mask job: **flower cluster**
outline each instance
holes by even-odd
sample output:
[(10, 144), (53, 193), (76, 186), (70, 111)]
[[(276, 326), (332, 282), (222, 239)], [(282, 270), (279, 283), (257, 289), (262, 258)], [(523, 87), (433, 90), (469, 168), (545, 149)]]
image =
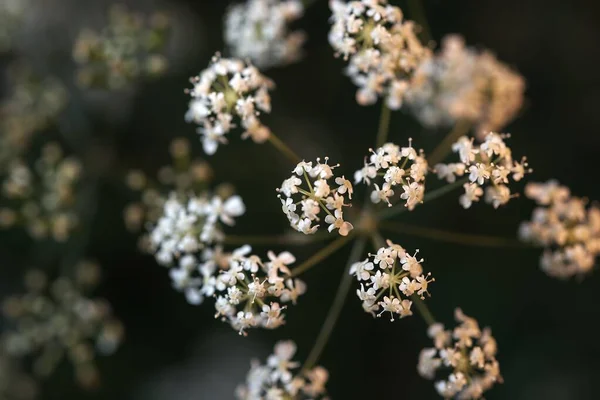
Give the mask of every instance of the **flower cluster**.
[(211, 195), (207, 192), (197, 196), (178, 197), (173, 191), (164, 205), (163, 214), (151, 230), (149, 235), (151, 249), (160, 264), (168, 266), (172, 265), (174, 261), (184, 255), (196, 253), (207, 246), (222, 242), (224, 236), (220, 223), (231, 226), (235, 223), (234, 218), (243, 215), (245, 211), (245, 206), (241, 198), (235, 195), (223, 199), (217, 194)]
[(11, 48), (15, 32), (17, 31), (22, 22), (28, 7), (28, 0), (3, 0), (0, 4), (0, 53)]
[[(371, 201), (376, 204), (383, 201), (392, 206), (390, 199), (395, 195), (393, 188), (400, 185), (403, 189), (400, 198), (405, 201), (405, 205), (409, 210), (413, 210), (415, 206), (423, 201), (425, 187), (424, 183), (428, 168), (427, 162), (421, 151), (414, 150), (410, 139), (408, 147), (400, 147), (392, 143), (387, 143), (371, 153), (368, 163), (366, 159), (362, 169), (355, 172), (354, 178), (356, 183), (362, 182), (369, 185), (373, 184), (374, 189), (371, 193)], [(374, 180), (383, 175), (383, 180), (380, 187)]]
[(60, 81), (52, 77), (39, 78), (27, 65), (15, 64), (8, 69), (8, 78), (11, 88), (10, 95), (0, 103), (0, 173), (4, 170), (9, 163), (22, 155), (31, 142), (35, 134), (45, 129), (50, 123), (63, 110), (68, 98), (66, 90)]
[(427, 126), (449, 126), (460, 120), (469, 121), (476, 125), (477, 137), (482, 138), (487, 132), (501, 129), (512, 120), (522, 106), (525, 83), (524, 78), (496, 59), (494, 55), (487, 51), (480, 53), (466, 47), (463, 38), (457, 35), (451, 35), (443, 38), (441, 51), (433, 57), (426, 59), (414, 73), (414, 78), (406, 97), (411, 109), (422, 123)]
[(185, 117), (188, 122), (194, 122), (201, 125), (198, 129), (205, 153), (212, 155), (217, 151), (219, 144), (227, 143), (226, 134), (236, 126), (236, 122), (240, 121), (245, 131), (241, 138), (251, 137), (254, 142), (261, 143), (267, 140), (271, 133), (268, 127), (262, 124), (259, 118), (259, 110), (268, 113), (272, 110), (269, 90), (274, 87), (274, 83), (258, 71), (255, 67), (237, 59), (222, 58), (218, 55), (213, 58), (209, 67), (198, 76), (190, 79), (194, 86), (189, 92), (192, 98)]
[[(314, 234), (320, 225), (312, 225), (320, 220), (321, 211), (325, 212), (325, 222), (329, 224), (328, 231), (332, 232), (336, 228), (341, 236), (347, 236), (353, 228), (353, 224), (343, 219), (343, 207), (351, 205), (346, 203), (346, 194), (350, 200), (353, 192), (352, 184), (343, 176), (334, 178), (333, 170), (340, 165), (328, 165), (328, 157), (323, 164), (318, 158), (315, 163), (303, 161), (297, 164), (291, 177), (283, 181), (281, 187), (277, 189), (282, 205), (282, 209), (288, 218), (292, 227), (298, 231), (307, 234)], [(302, 188), (303, 180), (306, 185)]]
[[(395, 244), (388, 240), (387, 247), (380, 248), (377, 253), (362, 261), (355, 263), (351, 266), (350, 273), (354, 275), (360, 284), (357, 294), (359, 298), (363, 303), (363, 309), (374, 316), (380, 316), (386, 312), (390, 313), (391, 321), (394, 321), (394, 314), (398, 314), (401, 318), (412, 315), (411, 307), (413, 302), (407, 298), (415, 294), (424, 299), (430, 283), (435, 279), (428, 279), (431, 274), (423, 275), (422, 263), (424, 259), (417, 259), (418, 249), (414, 255), (410, 255), (399, 245)], [(401, 293), (406, 297), (402, 297)]]
[[(178, 196), (182, 197), (191, 192), (200, 192), (206, 189), (207, 184), (211, 181), (213, 172), (210, 166), (204, 161), (198, 158), (192, 159), (190, 144), (186, 138), (176, 138), (171, 143), (169, 148), (171, 164), (160, 167), (156, 176), (156, 180), (151, 180), (142, 170), (132, 170), (127, 174), (126, 181), (127, 186), (132, 190), (139, 193), (140, 200), (129, 204), (124, 211), (124, 217), (127, 228), (131, 231), (137, 232), (144, 224), (155, 224), (162, 214), (166, 197), (165, 193), (175, 192)], [(215, 192), (222, 192), (218, 187)]]
[(167, 60), (161, 53), (166, 46), (170, 24), (169, 18), (163, 13), (156, 13), (148, 18), (140, 14), (131, 12), (123, 5), (114, 5), (109, 9), (108, 18), (108, 24), (99, 32), (88, 29), (83, 30), (78, 37), (73, 50), (73, 58), (79, 66), (77, 77), (79, 84), (85, 87), (98, 87), (112, 89), (120, 89), (132, 81), (142, 76), (156, 76), (161, 74), (167, 69)]
[[(200, 295), (208, 295), (215, 291), (219, 292), (215, 303), (216, 313), (215, 317), (219, 317), (223, 320), (229, 322), (233, 328), (244, 334), (247, 329), (257, 327), (272, 329), (278, 328), (285, 323), (283, 312), (287, 306), (282, 306), (279, 302), (291, 302), (295, 304), (299, 296), (305, 293), (306, 285), (300, 279), (291, 279), (289, 265), (295, 262), (295, 258), (290, 252), (283, 252), (277, 255), (269, 250), (268, 255), (268, 261), (264, 261), (255, 255), (249, 255), (252, 249), (246, 245), (234, 251), (228, 258), (228, 264), (214, 280), (204, 275), (204, 283), (200, 291)], [(205, 261), (200, 264), (199, 268), (203, 274), (215, 269), (216, 261), (205, 256)]]
[(80, 178), (81, 172), (81, 165), (76, 159), (69, 157), (64, 158), (61, 149), (56, 143), (50, 143), (43, 148), (41, 157), (37, 161), (32, 169), (21, 160), (15, 160), (9, 165), (2, 183), (2, 195), (7, 203), (0, 207), (0, 227), (6, 228), (18, 224), (25, 226), (33, 238), (41, 239), (51, 236), (54, 240), (62, 242), (66, 241), (77, 223), (77, 216), (73, 209), (75, 202), (75, 188)]
[(451, 370), (447, 380), (439, 380), (435, 382), (435, 387), (439, 394), (445, 398), (450, 398), (454, 397), (461, 400), (478, 399), (497, 382), (502, 382), (498, 363), (495, 357), (497, 350), (497, 345), (489, 328), (480, 329), (476, 320), (465, 315), (460, 309), (455, 309), (455, 318), (459, 325), (452, 331), (444, 330), (442, 323), (434, 323), (428, 328), (428, 333), (434, 342), (435, 348), (426, 348), (421, 351), (417, 368), (420, 375), (427, 379), (435, 379), (436, 372), (444, 368)]
[(3, 313), (13, 328), (6, 331), (1, 338), (3, 350), (12, 357), (25, 357), (33, 359), (33, 371), (36, 376), (47, 377), (66, 356), (74, 366), (77, 380), (83, 387), (91, 387), (98, 383), (98, 372), (94, 360), (96, 350), (103, 354), (110, 354), (116, 350), (123, 336), (123, 327), (112, 315), (109, 304), (105, 300), (87, 298), (85, 294), (97, 285), (100, 273), (96, 265), (89, 262), (82, 262), (77, 266), (75, 279), (61, 277), (48, 285), (46, 274), (34, 269), (26, 275), (25, 281), (27, 293), (22, 295), (10, 297), (3, 302)]
[(478, 202), (484, 192), (482, 187), (487, 184), (485, 191), (485, 202), (492, 204), (495, 209), (507, 203), (513, 196), (509, 188), (509, 175), (516, 182), (520, 181), (526, 173), (531, 172), (524, 156), (520, 161), (513, 161), (511, 149), (506, 145), (504, 140), (508, 135), (489, 132), (485, 137), (484, 141), (479, 145), (475, 145), (472, 139), (463, 136), (452, 146), (452, 150), (459, 154), (460, 163), (436, 164), (435, 169), (440, 179), (444, 179), (448, 182), (455, 182), (457, 176), (462, 176), (468, 173), (468, 182), (463, 185), (465, 192), (459, 199), (460, 204), (466, 209), (471, 207), (474, 202)]
[(407, 91), (411, 84), (412, 75), (420, 63), (431, 56), (431, 51), (421, 43), (415, 32), (417, 28), (413, 21), (404, 21), (402, 11), (397, 7), (388, 5), (386, 0), (367, 0), (344, 2), (337, 0), (331, 0), (330, 4), (333, 14), (331, 19), (333, 23), (328, 40), (338, 55), (343, 55), (345, 59), (349, 59), (349, 64), (346, 71), (353, 83), (359, 87), (356, 96), (357, 102), (361, 105), (370, 105), (375, 103), (379, 97), (385, 98), (386, 105), (391, 109), (399, 109), (402, 105)]
[(273, 66), (289, 64), (301, 58), (303, 45), (306, 39), (304, 32), (299, 31), (289, 32), (288, 28), (290, 24), (301, 17), (305, 9), (301, 0), (250, 0), (243, 3), (232, 6), (225, 17), (225, 41), (234, 56), (243, 59), (249, 59), (260, 68), (267, 68)]
[(590, 273), (600, 252), (600, 208), (596, 205), (586, 206), (586, 200), (571, 195), (570, 191), (567, 187), (559, 185), (557, 181), (550, 181), (546, 183), (529, 183), (525, 189), (525, 195), (536, 202), (539, 206), (533, 212), (531, 221), (522, 223), (519, 231), (521, 239), (544, 247), (544, 251), (540, 261), (542, 269), (551, 277), (568, 278), (577, 275), (582, 275)]
[(326, 391), (325, 386), (329, 376), (328, 371), (324, 368), (319, 366), (305, 370), (300, 373), (294, 372), (301, 365), (292, 359), (296, 352), (296, 344), (291, 341), (280, 341), (275, 345), (273, 354), (268, 357), (265, 365), (261, 364), (255, 360), (251, 363), (251, 368), (247, 375), (245, 384), (239, 386), (236, 391), (236, 399), (243, 400), (283, 399), (298, 400), (314, 400), (325, 399)]

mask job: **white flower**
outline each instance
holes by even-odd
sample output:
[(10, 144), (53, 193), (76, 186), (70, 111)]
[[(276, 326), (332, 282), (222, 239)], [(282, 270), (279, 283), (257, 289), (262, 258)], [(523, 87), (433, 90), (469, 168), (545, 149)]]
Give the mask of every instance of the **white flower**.
[(413, 141), (409, 140), (409, 145), (402, 148), (390, 142), (375, 150), (371, 150), (371, 155), (368, 162), (366, 160), (363, 168), (355, 173), (356, 182), (366, 182), (369, 186), (378, 175), (383, 175), (383, 180), (380, 184), (373, 182), (374, 189), (370, 195), (371, 201), (376, 204), (383, 201), (391, 208), (393, 198), (396, 193), (393, 188), (397, 186), (403, 187), (399, 198), (406, 200), (405, 205), (409, 210), (413, 210), (415, 206), (423, 201), (425, 175), (427, 174), (428, 164), (422, 153), (411, 146)]
[(258, 66), (264, 68), (292, 63), (300, 59), (302, 55), (302, 46), (305, 40), (305, 34), (300, 31), (290, 32), (289, 25), (302, 16), (304, 9), (302, 2), (298, 0), (251, 0), (230, 7), (225, 18), (225, 41), (234, 56), (244, 59), (249, 59)]
[[(463, 314), (458, 308), (455, 313), (456, 320), (459, 324), (453, 332), (445, 331), (441, 324), (433, 324), (428, 335), (435, 338), (435, 348), (422, 349), (417, 369), (420, 375), (429, 380), (433, 380), (437, 372), (444, 367), (449, 367), (451, 371), (446, 380), (435, 381), (435, 387), (439, 394), (447, 398), (454, 397), (458, 399), (474, 399), (479, 398), (497, 382), (502, 382), (498, 364), (495, 358), (496, 352), (495, 342), (489, 329), (481, 331), (478, 326), (477, 321)], [(450, 337), (456, 339), (456, 343), (451, 343)]]
[(274, 353), (270, 355), (264, 365), (256, 361), (252, 362), (250, 371), (247, 375), (245, 383), (236, 389), (236, 397), (240, 400), (256, 400), (260, 399), (269, 400), (298, 399), (325, 400), (326, 391), (325, 387), (329, 374), (324, 368), (319, 366), (298, 372), (300, 364), (292, 359), (296, 351), (296, 344), (291, 341), (281, 341), (275, 344)]
[(226, 136), (236, 125), (238, 120), (246, 130), (242, 136), (251, 138), (258, 143), (264, 142), (270, 135), (269, 129), (262, 124), (257, 116), (259, 111), (268, 113), (271, 109), (268, 91), (274, 87), (273, 82), (259, 73), (256, 68), (239, 60), (222, 58), (218, 55), (213, 58), (209, 67), (191, 80), (194, 86), (189, 92), (192, 98), (185, 118), (189, 122), (193, 122), (201, 126), (198, 129), (205, 153), (212, 155), (217, 151), (219, 145), (228, 143)]
[(402, 298), (400, 293), (407, 297), (416, 294), (423, 298), (425, 293), (428, 293), (428, 285), (435, 279), (427, 279), (430, 275), (424, 276), (422, 272), (422, 268), (420, 264), (423, 260), (418, 260), (413, 256), (408, 255), (402, 247), (387, 240), (387, 247), (378, 248), (377, 254), (373, 255), (363, 261), (351, 265), (350, 273), (360, 282), (360, 287), (357, 291), (357, 295), (363, 303), (363, 309), (370, 314), (379, 316), (388, 311), (392, 322), (395, 314), (401, 318), (412, 315), (411, 307), (413, 303), (408, 299)]
[(520, 231), (520, 239), (533, 243), (544, 248), (540, 261), (540, 265), (543, 271), (553, 277), (564, 279), (579, 275), (584, 275), (591, 272), (600, 252), (600, 210), (596, 204), (589, 205), (585, 200), (571, 195), (570, 190), (554, 181), (550, 181), (544, 184), (540, 183), (531, 183), (526, 186), (525, 191), (526, 196), (537, 202), (538, 206), (533, 212), (531, 220), (521, 224)]
[(349, 62), (346, 72), (358, 89), (356, 95), (357, 102), (362, 105), (374, 104), (379, 97), (384, 98), (388, 107), (392, 109), (398, 109), (402, 106), (404, 97), (412, 81), (412, 74), (421, 62), (431, 56), (430, 50), (420, 42), (415, 32), (415, 24), (411, 21), (403, 21), (401, 9), (379, 1), (352, 1), (345, 3), (338, 0), (331, 0), (330, 5), (333, 14), (331, 18), (332, 26), (329, 35), (329, 41), (337, 55), (343, 55)]
[[(321, 220), (322, 210), (327, 214), (324, 219), (329, 226), (327, 231), (332, 232), (336, 228), (341, 236), (347, 236), (353, 228), (353, 224), (343, 219), (343, 208), (351, 205), (345, 203), (345, 194), (350, 198), (353, 191), (352, 184), (342, 176), (333, 180), (337, 186), (332, 188), (330, 184), (334, 175), (333, 171), (338, 165), (329, 165), (327, 157), (322, 164), (318, 158), (316, 163), (302, 161), (296, 165), (292, 172), (294, 175), (283, 181), (281, 187), (277, 189), (282, 203), (282, 209), (288, 218), (291, 226), (298, 231), (307, 234), (314, 234), (320, 225), (312, 225)], [(297, 203), (301, 204), (301, 213), (297, 213)]]

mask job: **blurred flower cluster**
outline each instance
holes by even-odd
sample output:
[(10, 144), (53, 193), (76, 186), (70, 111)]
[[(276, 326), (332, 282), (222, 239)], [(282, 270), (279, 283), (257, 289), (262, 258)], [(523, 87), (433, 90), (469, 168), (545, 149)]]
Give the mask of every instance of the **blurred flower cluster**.
[(27, 357), (32, 359), (32, 368), (35, 376), (44, 377), (51, 375), (61, 361), (66, 358), (73, 364), (78, 382), (85, 387), (96, 386), (100, 380), (95, 361), (96, 353), (111, 354), (119, 345), (123, 336), (122, 324), (113, 317), (108, 303), (103, 300), (90, 298), (86, 295), (98, 284), (100, 276), (99, 267), (93, 263), (84, 261), (79, 263), (75, 269), (75, 275), (71, 278), (63, 276), (50, 283), (46, 274), (40, 270), (30, 270), (25, 277), (26, 293), (9, 297), (3, 303), (3, 314), (12, 328), (2, 333), (0, 341), (3, 351), (13, 357)]
[(55, 143), (49, 143), (42, 148), (41, 155), (31, 167), (23, 160), (13, 160), (8, 166), (2, 178), (2, 199), (0, 199), (0, 227), (7, 228), (17, 225), (24, 226), (33, 239), (43, 239), (49, 237), (59, 242), (65, 242), (77, 224), (77, 216), (73, 209), (76, 201), (76, 188), (82, 172), (82, 167), (79, 161), (72, 157), (65, 157), (60, 146)]
[(0, 174), (4, 171), (9, 164), (24, 153), (29, 147), (34, 137), (53, 123), (65, 106), (68, 99), (68, 94), (63, 84), (57, 79), (51, 76), (39, 76), (28, 66), (21, 63), (16, 63), (8, 69), (8, 79), (10, 83), (7, 97), (0, 102)]
[(460, 120), (465, 120), (473, 123), (478, 138), (483, 139), (487, 132), (501, 129), (514, 118), (522, 107), (525, 82), (521, 76), (502, 63), (489, 51), (478, 52), (465, 46), (464, 39), (457, 35), (450, 35), (443, 38), (441, 50), (433, 57), (427, 59), (419, 65), (415, 72), (407, 96), (408, 105), (424, 126), (449, 126)]
[(77, 82), (84, 87), (96, 87), (114, 90), (122, 88), (139, 78), (160, 76), (167, 68), (167, 59), (162, 55), (169, 38), (170, 19), (166, 14), (159, 12), (155, 13), (148, 17), (128, 10), (125, 6), (117, 4), (111, 7), (108, 14), (108, 24), (99, 32), (87, 28), (82, 31), (74, 44), (73, 57), (79, 68), (77, 75)]
[(526, 186), (525, 193), (527, 197), (535, 201), (538, 206), (533, 212), (531, 220), (521, 224), (519, 233), (522, 240), (528, 241), (545, 248), (540, 261), (541, 267), (548, 275), (563, 279), (578, 275), (582, 276), (591, 272), (600, 253), (600, 208), (595, 204), (587, 205), (587, 200), (571, 195), (570, 190), (556, 181), (549, 181), (545, 183), (530, 183)]

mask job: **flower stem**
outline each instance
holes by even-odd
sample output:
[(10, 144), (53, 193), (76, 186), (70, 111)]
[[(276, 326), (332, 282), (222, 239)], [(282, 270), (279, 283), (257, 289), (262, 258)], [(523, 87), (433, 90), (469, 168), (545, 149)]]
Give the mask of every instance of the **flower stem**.
[(487, 247), (529, 247), (528, 245), (511, 238), (498, 237), (486, 235), (470, 234), (461, 233), (432, 228), (416, 226), (395, 222), (381, 222), (379, 226), (383, 229), (391, 232), (403, 234), (412, 235), (445, 242), (464, 245)]
[(308, 235), (292, 233), (276, 235), (226, 235), (224, 242), (225, 244), (236, 245), (250, 244), (251, 245), (302, 245), (322, 241), (326, 241), (331, 238), (331, 234), (320, 233), (318, 232), (312, 235)]
[(411, 298), (417, 309), (419, 313), (428, 326), (430, 326), (436, 323), (436, 321), (434, 317), (426, 304), (418, 295), (414, 294)]
[(268, 139), (271, 144), (285, 156), (289, 159), (296, 164), (303, 160), (290, 148), (278, 137), (275, 134), (271, 133)]
[(389, 131), (390, 122), (391, 118), (391, 110), (386, 104), (384, 99), (381, 105), (381, 111), (380, 115), (378, 131), (376, 141), (376, 148), (381, 147), (386, 142)]
[(431, 31), (427, 20), (425, 11), (421, 0), (408, 0), (408, 8), (413, 20), (417, 22), (421, 27), (422, 30), (421, 33), (422, 38), (425, 44), (428, 44), (432, 38)]
[(469, 130), (471, 126), (470, 122), (466, 120), (458, 120), (454, 127), (430, 154), (427, 160), (430, 166), (434, 166), (445, 158), (451, 150), (452, 145), (462, 136), (466, 134)]
[(307, 271), (320, 262), (324, 260), (342, 247), (354, 236), (352, 231), (348, 236), (341, 236), (327, 245), (297, 267), (291, 271), (291, 276), (295, 277)]
[[(442, 196), (448, 193), (467, 182), (468, 178), (465, 177), (452, 183), (446, 185), (434, 190), (425, 193), (423, 203), (433, 200)], [(379, 220), (385, 220), (402, 213), (408, 210), (408, 207), (403, 207), (397, 206), (388, 208), (380, 212), (377, 216)]]
[(309, 354), (302, 368), (303, 371), (307, 371), (315, 365), (319, 358), (324, 348), (327, 343), (340, 314), (352, 282), (353, 277), (349, 272), (352, 264), (359, 260), (366, 246), (367, 238), (361, 235), (354, 243), (349, 258), (334, 299), (319, 333), (314, 345)]

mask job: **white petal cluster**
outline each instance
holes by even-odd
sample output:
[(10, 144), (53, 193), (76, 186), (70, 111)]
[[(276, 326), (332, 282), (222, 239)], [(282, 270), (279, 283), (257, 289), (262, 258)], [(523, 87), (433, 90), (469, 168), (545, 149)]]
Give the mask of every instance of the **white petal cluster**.
[(209, 67), (198, 76), (190, 79), (194, 86), (189, 92), (192, 98), (185, 117), (188, 122), (193, 122), (201, 125), (198, 129), (205, 153), (212, 155), (217, 151), (219, 144), (227, 143), (226, 135), (240, 123), (244, 130), (243, 138), (251, 137), (256, 143), (261, 143), (267, 140), (271, 131), (260, 121), (259, 116), (260, 111), (268, 113), (272, 110), (269, 90), (274, 87), (274, 83), (259, 72), (254, 66), (237, 59), (222, 58), (218, 55), (213, 58)]
[(363, 303), (363, 309), (374, 316), (380, 316), (386, 312), (390, 313), (392, 322), (396, 313), (401, 318), (412, 315), (411, 307), (413, 302), (407, 299), (413, 295), (419, 295), (423, 300), (428, 293), (429, 284), (435, 280), (429, 278), (430, 274), (423, 275), (422, 263), (424, 259), (417, 259), (418, 249), (414, 255), (410, 255), (400, 246), (388, 240), (387, 247), (382, 247), (373, 255), (363, 261), (355, 263), (351, 267), (350, 274), (354, 275), (360, 284), (357, 294), (359, 298)]
[(458, 35), (449, 35), (443, 39), (441, 51), (433, 57), (426, 59), (415, 72), (413, 81), (407, 93), (406, 101), (421, 123), (427, 126), (449, 126), (460, 120), (469, 121), (475, 125), (478, 137), (483, 138), (487, 132), (501, 129), (513, 119), (522, 106), (525, 83), (523, 77), (496, 59), (488, 50), (481, 53), (465, 46), (464, 39)]
[(541, 260), (541, 268), (550, 276), (564, 279), (577, 275), (583, 275), (591, 272), (596, 261), (596, 257), (600, 254), (600, 209), (596, 204), (588, 205), (586, 200), (572, 195), (568, 188), (560, 185), (555, 181), (550, 181), (546, 183), (529, 183), (525, 189), (525, 195), (536, 202), (538, 206), (533, 212), (531, 220), (521, 224), (519, 233), (522, 240), (532, 242), (545, 248)]
[(340, 235), (347, 236), (354, 226), (343, 218), (343, 208), (351, 205), (346, 203), (346, 196), (351, 200), (353, 189), (351, 182), (343, 176), (334, 178), (333, 170), (340, 165), (328, 165), (328, 157), (323, 164), (318, 158), (315, 164), (303, 161), (297, 164), (291, 177), (283, 181), (281, 187), (277, 189), (282, 205), (282, 209), (288, 218), (292, 227), (298, 231), (307, 234), (314, 234), (320, 225), (313, 225), (319, 222), (322, 214), (326, 214), (324, 221), (328, 226), (329, 233), (337, 229)]
[[(218, 293), (215, 305), (216, 311), (215, 317), (220, 318), (228, 323), (241, 334), (245, 335), (247, 329), (258, 327), (269, 329), (275, 329), (285, 324), (283, 311), (287, 308), (280, 303), (290, 303), (295, 304), (299, 296), (305, 293), (307, 287), (302, 280), (290, 278), (289, 266), (296, 261), (295, 257), (290, 253), (286, 251), (277, 255), (269, 250), (268, 255), (268, 261), (264, 261), (255, 255), (250, 255), (251, 247), (247, 245), (234, 251), (228, 259), (227, 267), (221, 269), (214, 282), (214, 288)], [(206, 268), (206, 264), (214, 261), (209, 260), (201, 264), (199, 268)]]
[(225, 18), (225, 42), (229, 47), (233, 56), (243, 59), (250, 59), (258, 68), (265, 68), (292, 63), (300, 59), (302, 55), (302, 47), (306, 39), (304, 32), (298, 31), (289, 32), (289, 25), (300, 18), (303, 14), (305, 8), (300, 0), (250, 0), (230, 7)]
[(255, 360), (251, 363), (251, 368), (247, 375), (245, 383), (236, 389), (236, 398), (240, 400), (281, 400), (285, 399), (296, 400), (324, 400), (326, 393), (325, 386), (329, 377), (329, 373), (325, 368), (318, 366), (301, 372), (297, 371), (301, 364), (292, 359), (296, 352), (296, 344), (292, 341), (280, 341), (275, 345), (273, 354), (268, 357), (264, 365)]
[(474, 202), (478, 202), (484, 193), (483, 187), (485, 187), (485, 201), (497, 208), (505, 204), (513, 197), (508, 185), (512, 176), (512, 181), (519, 182), (525, 174), (531, 172), (524, 156), (520, 161), (513, 161), (511, 150), (504, 141), (509, 135), (489, 132), (481, 144), (475, 145), (472, 140), (465, 136), (461, 137), (452, 147), (453, 151), (459, 155), (460, 163), (438, 164), (434, 168), (439, 178), (451, 183), (455, 181), (457, 176), (468, 174), (468, 182), (463, 185), (465, 192), (459, 199), (459, 203), (466, 209), (470, 208)]
[(333, 24), (329, 34), (329, 41), (337, 55), (342, 55), (350, 61), (346, 71), (353, 83), (359, 87), (356, 96), (357, 102), (361, 105), (370, 105), (375, 103), (379, 97), (384, 98), (387, 106), (391, 109), (398, 109), (402, 106), (405, 95), (411, 84), (412, 74), (421, 62), (431, 56), (430, 50), (422, 44), (415, 33), (416, 25), (411, 21), (404, 21), (402, 11), (397, 7), (387, 4), (387, 0), (366, 0), (345, 2), (338, 0), (330, 0), (330, 7), (333, 13), (331, 20)]
[(235, 195), (225, 199), (217, 195), (212, 196), (205, 194), (198, 196), (192, 196), (185, 200), (179, 198), (173, 192), (165, 203), (163, 215), (150, 232), (150, 242), (158, 263), (169, 266), (178, 258), (183, 255), (196, 253), (205, 247), (223, 241), (223, 235), (221, 224), (232, 226), (235, 218), (245, 214), (245, 206), (241, 198)]
[[(408, 147), (400, 147), (392, 143), (387, 143), (372, 152), (371, 156), (366, 160), (362, 169), (355, 172), (354, 178), (356, 183), (362, 182), (374, 187), (370, 197), (373, 203), (385, 202), (390, 208), (392, 204), (391, 199), (398, 191), (400, 199), (405, 201), (405, 205), (410, 211), (423, 201), (425, 186), (424, 181), (429, 168), (423, 153), (414, 149), (410, 140)], [(394, 190), (397, 185), (401, 187), (402, 191)], [(381, 179), (382, 175), (384, 179), (377, 183)]]
[(497, 382), (502, 382), (498, 363), (496, 359), (497, 345), (489, 328), (480, 329), (476, 320), (465, 315), (460, 309), (455, 309), (455, 318), (458, 324), (453, 331), (445, 330), (441, 323), (435, 323), (428, 328), (428, 335), (434, 340), (435, 348), (426, 348), (421, 351), (417, 368), (420, 375), (427, 379), (435, 379), (437, 373), (441, 370), (446, 370), (450, 372), (447, 379), (435, 381), (435, 387), (439, 394), (446, 399), (453, 398), (463, 400), (478, 399)]

